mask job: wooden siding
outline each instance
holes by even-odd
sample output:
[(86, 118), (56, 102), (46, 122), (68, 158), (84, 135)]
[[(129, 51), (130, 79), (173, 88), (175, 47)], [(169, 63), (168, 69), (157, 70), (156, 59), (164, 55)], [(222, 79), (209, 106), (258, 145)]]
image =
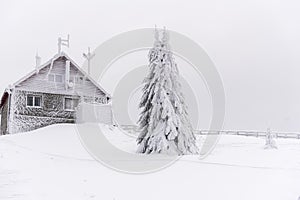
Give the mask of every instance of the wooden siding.
[[(61, 57), (53, 62), (53, 66), (50, 64), (42, 69), (38, 72), (22, 82), (16, 86), (16, 89), (20, 90), (46, 93), (59, 94), (73, 95), (84, 96), (96, 96), (99, 98), (103, 98), (103, 103), (106, 103), (106, 97), (104, 92), (102, 91), (95, 85), (86, 77), (82, 84), (78, 84), (74, 83), (74, 87), (66, 89), (65, 87), (66, 59), (65, 57)], [(57, 74), (63, 76), (63, 82), (61, 83), (52, 82), (48, 81), (48, 74)], [(70, 71), (70, 77), (78, 76), (85, 77), (71, 62)]]

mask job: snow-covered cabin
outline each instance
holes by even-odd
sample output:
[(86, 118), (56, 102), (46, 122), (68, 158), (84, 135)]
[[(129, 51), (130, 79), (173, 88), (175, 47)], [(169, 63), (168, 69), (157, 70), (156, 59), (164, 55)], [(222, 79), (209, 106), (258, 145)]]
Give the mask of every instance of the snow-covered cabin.
[[(91, 104), (102, 107), (108, 106), (111, 98), (109, 94), (95, 81), (86, 73), (65, 53), (62, 52), (57, 54), (51, 59), (43, 65), (39, 66), (34, 70), (5, 90), (0, 101), (1, 123), (0, 135), (30, 131), (38, 128), (57, 123), (76, 123), (76, 107), (81, 104)], [(111, 120), (113, 116), (104, 116), (104, 120)], [(111, 113), (105, 112), (106, 115)]]

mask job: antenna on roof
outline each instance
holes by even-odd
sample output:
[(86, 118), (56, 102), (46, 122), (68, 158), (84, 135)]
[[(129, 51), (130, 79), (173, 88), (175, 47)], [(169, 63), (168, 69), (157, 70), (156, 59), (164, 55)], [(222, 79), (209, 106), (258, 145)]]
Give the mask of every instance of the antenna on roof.
[(69, 41), (70, 37), (68, 33), (67, 39), (62, 39), (60, 36), (58, 39), (58, 52), (60, 55), (61, 51), (62, 46), (67, 46), (69, 49)]
[(90, 51), (90, 47), (88, 47), (88, 53), (86, 54), (87, 53), (83, 53), (83, 57), (87, 59), (88, 63), (88, 75), (90, 75), (90, 61), (95, 55), (95, 53), (91, 53)]

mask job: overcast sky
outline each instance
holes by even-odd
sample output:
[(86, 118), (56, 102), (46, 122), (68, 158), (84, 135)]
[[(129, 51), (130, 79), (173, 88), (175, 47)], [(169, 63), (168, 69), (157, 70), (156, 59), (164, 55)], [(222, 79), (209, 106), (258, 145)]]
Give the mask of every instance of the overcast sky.
[(8, 1), (0, 1), (0, 61), (1, 65), (0, 78), (0, 91), (4, 90), (6, 86), (16, 81), (34, 68), (35, 62), (34, 57), (37, 49), (43, 61), (48, 61), (57, 51), (57, 37), (71, 34), (71, 45), (67, 52), (80, 66), (83, 62), (82, 53), (89, 46), (93, 49), (106, 40), (117, 34), (137, 28), (153, 27), (154, 25), (163, 26), (188, 36), (202, 46), (214, 62), (223, 80), (226, 94), (226, 114), (225, 129), (252, 129), (265, 130), (268, 126), (275, 130), (286, 131), (300, 131), (300, 27), (300, 0), (259, 0), (243, 1), (239, 0), (179, 1), (153, 0), (149, 1), (137, 0), (77, 1), (17, 1), (12, 0)]

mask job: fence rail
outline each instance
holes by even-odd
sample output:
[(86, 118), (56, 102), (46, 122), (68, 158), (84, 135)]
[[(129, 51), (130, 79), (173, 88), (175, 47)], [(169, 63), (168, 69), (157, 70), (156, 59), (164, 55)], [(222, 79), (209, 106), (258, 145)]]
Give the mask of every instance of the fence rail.
[[(269, 133), (266, 131), (249, 131), (231, 130), (212, 131), (210, 130), (195, 130), (195, 134), (204, 135), (238, 135), (243, 136), (262, 137), (267, 137), (265, 136)], [(276, 138), (285, 138), (300, 139), (300, 133), (285, 132), (281, 132), (271, 131), (272, 135)]]
[[(235, 130), (194, 130), (194, 133), (198, 135), (236, 135), (240, 136), (259, 137), (266, 137), (267, 133), (267, 131), (253, 131)], [(290, 132), (281, 132), (271, 131), (272, 135), (276, 138), (283, 138), (300, 139), (300, 133)], [(121, 128), (130, 134), (134, 134), (135, 135), (139, 133), (139, 131), (138, 126), (132, 125), (121, 125)]]

